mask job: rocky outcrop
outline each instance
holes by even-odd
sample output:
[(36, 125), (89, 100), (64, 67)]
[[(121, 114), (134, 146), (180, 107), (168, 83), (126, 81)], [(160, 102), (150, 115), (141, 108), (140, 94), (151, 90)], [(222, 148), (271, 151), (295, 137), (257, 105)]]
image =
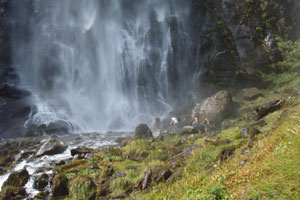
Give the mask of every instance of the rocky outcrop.
[(210, 122), (216, 125), (217, 126), (219, 126), (222, 121), (227, 117), (231, 115), (233, 111), (232, 108), (232, 98), (229, 92), (224, 90), (223, 90), (208, 98), (197, 104), (196, 105), (192, 111), (192, 118), (193, 118), (197, 116), (200, 122), (204, 121), (205, 118), (208, 118)]
[(151, 138), (153, 137), (152, 132), (149, 127), (145, 124), (140, 124), (136, 127), (135, 132), (135, 137), (138, 138)]
[(24, 124), (28, 118), (28, 115), (35, 109), (29, 104), (27, 99), (30, 94), (30, 92), (23, 89), (19, 87), (20, 79), (13, 65), (11, 51), (12, 53), (11, 36), (11, 25), (13, 20), (11, 14), (11, 1), (2, 0), (4, 1), (0, 1), (0, 63), (0, 131), (1, 137), (12, 137), (21, 136), (25, 131)]
[(273, 62), (271, 58), (280, 59), (280, 54), (276, 47), (275, 37), (278, 36), (284, 37), (289, 36), (297, 36), (299, 39), (299, 29), (300, 25), (299, 14), (300, 6), (297, 0), (285, 1), (278, 0), (270, 1), (259, 1), (221, 0), (197, 0), (193, 2), (193, 13), (192, 11), (194, 33), (193, 37), (194, 43), (194, 54), (200, 61), (196, 64), (203, 66), (198, 75), (202, 82), (207, 83), (212, 83), (221, 87), (234, 85), (235, 87), (256, 86), (260, 86), (264, 85), (258, 71), (266, 67), (269, 63)]

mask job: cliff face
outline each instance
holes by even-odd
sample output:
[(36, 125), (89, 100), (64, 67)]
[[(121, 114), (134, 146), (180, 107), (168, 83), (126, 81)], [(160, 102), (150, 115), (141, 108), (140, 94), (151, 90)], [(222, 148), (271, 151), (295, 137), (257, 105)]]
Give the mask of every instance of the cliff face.
[(255, 84), (261, 84), (259, 77), (256, 72), (258, 70), (268, 70), (267, 67), (272, 61), (280, 59), (280, 54), (276, 48), (275, 38), (279, 36), (288, 39), (296, 39), (299, 35), (299, 2), (295, 0), (286, 1), (276, 0), (269, 1), (257, 0), (214, 0), (210, 1), (206, 0), (199, 0), (194, 2), (192, 16), (195, 20), (193, 25), (194, 29), (194, 54), (202, 61), (198, 65), (203, 65), (204, 69), (201, 78), (203, 82), (213, 83), (222, 87), (236, 85), (245, 86)]
[(10, 50), (10, 41), (9, 32), (10, 32), (9, 28), (8, 9), (9, 11), (8, 1), (6, 0), (1, 0), (0, 3), (0, 28), (1, 26), (0, 33), (0, 65), (2, 66), (11, 63)]
[(20, 88), (20, 79), (17, 73), (15, 66), (13, 66), (11, 51), (11, 24), (13, 20), (10, 14), (11, 9), (9, 0), (1, 0), (0, 3), (0, 69), (0, 137), (14, 137), (22, 135), (25, 132), (24, 125), (28, 117), (31, 112), (32, 107), (29, 103), (30, 92)]

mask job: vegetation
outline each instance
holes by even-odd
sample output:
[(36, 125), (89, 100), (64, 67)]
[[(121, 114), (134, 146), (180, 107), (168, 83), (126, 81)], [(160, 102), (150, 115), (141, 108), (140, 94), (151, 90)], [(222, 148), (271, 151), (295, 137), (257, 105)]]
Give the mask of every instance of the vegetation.
[[(93, 153), (94, 157), (86, 160), (75, 160), (67, 164), (54, 169), (54, 174), (58, 173), (68, 179), (69, 196), (64, 199), (86, 199), (95, 194), (98, 199), (105, 198), (117, 199), (120, 197), (130, 199), (159, 199), (163, 200), (176, 199), (201, 199), (206, 200), (247, 199), (300, 199), (300, 187), (299, 183), (300, 177), (300, 98), (292, 93), (293, 87), (300, 83), (298, 79), (299, 61), (294, 58), (300, 57), (300, 42), (278, 42), (278, 47), (282, 52), (283, 60), (276, 65), (282, 69), (282, 73), (263, 74), (264, 81), (269, 82), (269, 87), (261, 90), (263, 95), (253, 100), (240, 102), (240, 116), (226, 120), (223, 124), (223, 129), (214, 137), (201, 134), (191, 135), (171, 135), (157, 138), (153, 141), (149, 139), (135, 139), (130, 141), (123, 147), (116, 147)], [(255, 108), (277, 99), (285, 99), (285, 104), (281, 109), (271, 113), (263, 118), (264, 123), (250, 128), (248, 125), (256, 121)], [(172, 175), (167, 181), (163, 179), (159, 180), (153, 175), (146, 188), (140, 189), (150, 168), (153, 174), (169, 170)], [(244, 127), (248, 127), (248, 131), (258, 130), (257, 135), (246, 137), (241, 137), (241, 131)], [(231, 151), (225, 157), (221, 154), (226, 149)]]

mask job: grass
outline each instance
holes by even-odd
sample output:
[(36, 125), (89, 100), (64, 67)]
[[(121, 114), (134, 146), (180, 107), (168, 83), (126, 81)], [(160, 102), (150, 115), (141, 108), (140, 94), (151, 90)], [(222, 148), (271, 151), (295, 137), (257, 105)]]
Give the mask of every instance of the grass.
[[(284, 109), (275, 112), (265, 117), (267, 125), (259, 128), (262, 133), (257, 136), (257, 141), (253, 149), (247, 155), (241, 155), (242, 149), (247, 148), (247, 142), (235, 151), (235, 156), (227, 162), (222, 165), (214, 162), (215, 157), (222, 148), (231, 145), (225, 145), (217, 147), (209, 145), (203, 150), (199, 150), (195, 151), (188, 161), (184, 169), (184, 174), (183, 179), (171, 185), (162, 184), (154, 187), (149, 194), (139, 194), (136, 199), (159, 199), (163, 200), (168, 199), (245, 199), (300, 199), (300, 113), (300, 100), (296, 97), (292, 97), (288, 99)], [(233, 140), (233, 146), (249, 139), (238, 138), (241, 128), (250, 121), (241, 121), (234, 126), (222, 131), (219, 136), (223, 139), (228, 139)], [(274, 93), (269, 93), (265, 100), (259, 99), (260, 103), (274, 98)], [(198, 138), (195, 143), (204, 145), (205, 138)], [(208, 171), (205, 167), (211, 163), (215, 164)], [(246, 160), (246, 164), (241, 166), (240, 163)]]
[[(166, 137), (162, 140), (153, 142), (149, 139), (139, 139), (133, 140), (123, 147), (115, 147), (106, 151), (94, 152), (95, 157), (88, 160), (76, 160), (56, 168), (53, 172), (64, 173), (70, 183), (82, 176), (89, 178), (99, 185), (110, 177), (105, 173), (108, 166), (112, 166), (115, 172), (122, 172), (123, 176), (113, 179), (109, 185), (112, 197), (124, 194), (129, 186), (133, 186), (143, 178), (147, 170), (162, 167), (170, 168), (174, 172), (179, 169), (183, 169), (183, 177), (174, 183), (160, 183), (149, 188), (149, 193), (142, 192), (138, 194), (134, 191), (128, 199), (136, 199), (179, 200), (183, 199), (218, 200), (245, 199), (300, 199), (300, 102), (299, 97), (288, 97), (290, 89), (300, 82), (297, 72), (286, 72), (281, 74), (262, 74), (265, 80), (272, 83), (270, 88), (262, 90), (262, 96), (252, 101), (243, 102), (240, 108), (242, 117), (228, 119), (230, 126), (215, 137), (209, 138), (200, 135), (190, 138), (186, 138), (176, 135)], [(264, 118), (266, 125), (258, 128), (261, 132), (256, 138), (253, 148), (246, 153), (242, 153), (248, 146), (249, 138), (240, 138), (240, 131), (255, 119), (243, 116), (255, 113), (255, 108), (281, 98), (286, 98), (285, 107), (268, 115)], [(176, 155), (179, 148), (182, 153), (187, 147), (200, 144), (204, 148), (194, 150), (188, 159), (180, 159), (180, 168), (171, 168), (171, 163), (166, 160)], [(222, 163), (216, 159), (221, 150), (232, 145), (236, 147), (233, 156), (226, 161)], [(229, 139), (233, 143), (217, 146), (207, 144), (205, 140), (216, 140), (218, 136), (221, 139)], [(78, 197), (85, 197), (91, 194), (88, 188), (79, 184), (72, 187), (80, 187)]]

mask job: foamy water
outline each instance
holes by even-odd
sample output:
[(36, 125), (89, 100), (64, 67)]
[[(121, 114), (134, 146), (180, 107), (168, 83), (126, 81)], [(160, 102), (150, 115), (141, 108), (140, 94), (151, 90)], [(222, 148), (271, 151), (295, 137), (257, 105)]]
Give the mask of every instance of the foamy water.
[[(59, 163), (61, 161), (66, 161), (72, 159), (71, 152), (72, 149), (83, 146), (94, 149), (100, 149), (107, 146), (112, 146), (118, 144), (114, 140), (119, 137), (126, 136), (130, 133), (107, 134), (91, 133), (86, 134), (72, 134), (56, 138), (59, 141), (68, 146), (68, 147), (63, 153), (51, 156), (47, 155), (39, 158), (33, 158), (32, 156), (27, 159), (20, 162), (11, 170), (7, 173), (1, 176), (0, 177), (0, 192), (4, 183), (8, 178), (11, 173), (22, 169), (26, 169), (29, 173), (30, 177), (24, 188), (25, 188), (28, 195), (27, 198), (31, 198), (38, 194), (40, 191), (36, 190), (33, 186), (36, 179), (44, 173), (48, 174), (50, 176), (52, 175), (52, 168), (54, 167), (55, 163)], [(51, 189), (50, 184), (45, 188), (50, 191)], [(41, 140), (41, 141), (46, 142), (50, 138)], [(46, 169), (51, 169), (47, 171)]]

